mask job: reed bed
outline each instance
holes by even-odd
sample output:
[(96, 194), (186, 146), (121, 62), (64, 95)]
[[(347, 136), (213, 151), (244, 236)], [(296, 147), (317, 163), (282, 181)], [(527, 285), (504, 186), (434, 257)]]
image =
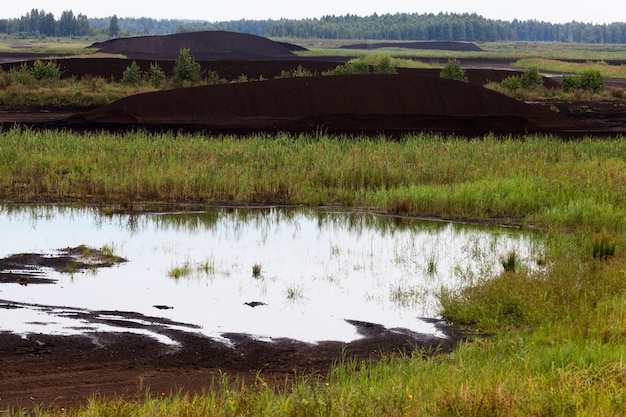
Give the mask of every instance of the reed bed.
[(13, 128), (0, 135), (0, 196), (2, 200), (60, 202), (77, 200), (110, 204), (149, 202), (228, 204), (267, 204), (338, 205), (371, 209), (392, 213), (475, 220), (496, 219), (560, 228), (623, 229), (626, 221), (626, 140), (622, 138), (601, 140), (589, 139), (568, 142), (550, 136), (530, 136), (522, 138), (502, 138), (488, 135), (476, 140), (425, 134), (410, 135), (396, 141), (379, 138), (353, 138), (318, 135), (259, 134), (244, 138), (225, 136), (214, 137), (198, 134), (152, 134), (144, 132), (117, 134), (103, 132), (79, 134)]
[[(548, 248), (539, 271), (514, 268), (459, 291), (441, 291), (442, 317), (476, 332), (474, 337), (447, 354), (418, 350), (409, 355), (388, 355), (371, 362), (339, 361), (328, 375), (296, 376), (284, 385), (265, 382), (261, 373), (253, 385), (224, 377), (207, 383), (206, 394), (152, 393), (143, 387), (135, 400), (92, 400), (87, 407), (68, 410), (6, 410), (5, 415), (139, 416), (143, 415), (228, 416), (288, 415), (293, 416), (556, 416), (626, 415), (626, 277), (625, 271), (626, 141), (624, 137), (567, 141), (548, 136), (505, 138), (490, 135), (474, 140), (426, 134), (409, 135), (395, 142), (382, 138), (351, 138), (322, 135), (254, 135), (246, 138), (177, 134), (154, 135), (143, 132), (130, 134), (46, 132), (11, 128), (0, 135), (0, 196), (3, 200), (126, 204), (147, 201), (247, 204), (268, 203), (361, 207), (387, 212), (489, 221), (494, 218), (547, 227)], [(606, 256), (596, 256), (597, 241), (604, 239), (612, 245)]]

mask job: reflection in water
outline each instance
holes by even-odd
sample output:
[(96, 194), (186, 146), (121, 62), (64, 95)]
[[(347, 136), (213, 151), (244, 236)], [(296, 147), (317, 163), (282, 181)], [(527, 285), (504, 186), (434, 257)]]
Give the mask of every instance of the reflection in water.
[[(3, 206), (0, 210), (0, 228), (5, 238), (0, 244), (0, 257), (23, 252), (49, 253), (57, 249), (85, 244), (97, 248), (107, 245), (129, 261), (112, 269), (83, 274), (64, 274), (48, 271), (57, 284), (45, 286), (0, 285), (0, 331), (74, 333), (98, 330), (98, 320), (69, 319), (69, 309), (130, 312), (143, 317), (187, 324), (195, 330), (219, 339), (226, 333), (249, 333), (263, 340), (286, 337), (307, 341), (331, 340), (350, 341), (360, 336), (348, 320), (378, 323), (390, 328), (400, 328), (431, 334), (437, 329), (419, 317), (437, 318), (438, 306), (436, 294), (442, 287), (457, 288), (502, 272), (499, 258), (514, 250), (526, 266), (536, 268), (534, 261), (542, 250), (539, 235), (502, 228), (480, 228), (446, 223), (401, 219), (354, 211), (263, 208), (257, 209), (225, 208), (194, 212), (101, 215), (96, 208), (75, 209), (51, 206), (39, 207)], [(34, 305), (50, 307), (37, 309), (37, 320), (32, 319)]]

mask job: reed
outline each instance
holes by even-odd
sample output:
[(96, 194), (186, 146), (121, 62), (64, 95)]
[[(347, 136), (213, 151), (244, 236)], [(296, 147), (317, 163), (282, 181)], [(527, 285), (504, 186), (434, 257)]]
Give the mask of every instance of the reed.
[(399, 141), (319, 135), (253, 135), (244, 139), (236, 137), (211, 137), (203, 135), (131, 133), (127, 134), (51, 132), (14, 128), (0, 134), (0, 198), (5, 200), (62, 202), (78, 200), (111, 204), (163, 201), (173, 203), (202, 202), (210, 204), (287, 204), (356, 206), (406, 214), (437, 216), (453, 219), (495, 219), (555, 228), (623, 229), (626, 221), (626, 141), (623, 137), (603, 140), (586, 139), (568, 142), (547, 136), (530, 136), (522, 138), (501, 138), (488, 135), (478, 140), (422, 134), (407, 136)]

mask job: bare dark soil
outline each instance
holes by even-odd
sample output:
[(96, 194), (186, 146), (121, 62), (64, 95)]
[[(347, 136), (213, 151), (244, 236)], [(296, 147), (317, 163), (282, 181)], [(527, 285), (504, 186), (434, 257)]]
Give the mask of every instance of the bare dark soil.
[[(41, 128), (88, 130), (110, 129), (115, 130), (140, 129), (167, 130), (196, 129), (220, 133), (243, 133), (255, 131), (271, 131), (402, 134), (417, 131), (433, 131), (471, 136), (492, 132), (504, 134), (551, 133), (564, 137), (626, 133), (626, 111), (623, 101), (586, 102), (544, 101), (523, 103), (482, 88), (486, 81), (499, 81), (514, 74), (504, 61), (473, 61), (467, 71), (469, 84), (440, 79), (437, 70), (403, 70), (397, 75), (273, 79), (281, 73), (301, 66), (319, 74), (342, 62), (332, 57), (303, 59), (293, 56), (295, 46), (276, 43), (262, 38), (219, 32), (213, 35), (186, 34), (174, 37), (147, 37), (110, 41), (96, 46), (104, 51), (125, 54), (131, 59), (57, 59), (65, 77), (97, 76), (117, 80), (133, 58), (144, 71), (155, 61), (169, 74), (181, 47), (189, 47), (205, 71), (216, 71), (220, 77), (231, 81), (244, 74), (250, 79), (264, 78), (268, 81), (224, 84), (167, 91), (132, 96), (98, 109), (0, 107), (2, 129), (18, 124)], [(136, 397), (141, 383), (155, 394), (180, 390), (197, 394), (219, 379), (220, 371), (252, 382), (258, 373), (266, 380), (280, 384), (298, 374), (326, 375), (333, 363), (343, 357), (376, 360), (384, 352), (409, 352), (418, 347), (449, 352), (464, 336), (462, 331), (444, 323), (437, 323), (449, 337), (444, 342), (400, 329), (386, 329), (373, 323), (353, 323), (364, 334), (361, 340), (347, 344), (331, 342), (314, 345), (281, 339), (270, 343), (256, 341), (246, 335), (227, 335), (235, 344), (230, 347), (190, 331), (164, 330), (162, 319), (150, 317), (154, 327), (180, 344), (175, 348), (144, 337), (122, 333), (92, 334), (77, 338), (35, 334), (24, 337), (8, 333), (0, 333), (0, 411), (8, 407), (71, 407), (86, 404), (88, 397)], [(17, 259), (5, 259), (0, 278), (4, 285), (31, 284), (46, 278), (35, 272), (45, 256), (27, 258), (32, 271), (20, 277), (10, 277), (8, 263)], [(18, 307), (12, 302), (2, 300), (0, 287), (0, 319), (3, 310)], [(83, 313), (95, 321), (103, 312)], [(621, 80), (612, 80), (611, 86), (624, 87)], [(133, 312), (115, 312), (132, 318)], [(548, 87), (558, 81), (546, 79)], [(16, 63), (2, 64), (5, 69)]]

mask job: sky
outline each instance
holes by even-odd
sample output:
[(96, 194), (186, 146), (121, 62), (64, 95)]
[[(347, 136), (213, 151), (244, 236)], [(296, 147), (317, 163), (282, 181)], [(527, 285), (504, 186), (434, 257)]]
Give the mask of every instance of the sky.
[(288, 18), (292, 19), (317, 18), (326, 15), (337, 15), (354, 14), (362, 16), (391, 13), (437, 13), (441, 12), (466, 13), (474, 13), (490, 19), (513, 20), (526, 20), (533, 19), (556, 23), (562, 23), (574, 21), (589, 23), (599, 23), (626, 22), (626, 3), (622, 0), (572, 0), (568, 1), (548, 0), (523, 0), (519, 1), (485, 0), (478, 1), (456, 0), (417, 1), (413, 0), (314, 0), (310, 1), (242, 0), (218, 1), (212, 0), (137, 1), (121, 0), (90, 1), (80, 0), (24, 0), (16, 1), (4, 0), (0, 12), (0, 18), (18, 18), (33, 9), (42, 10), (52, 13), (58, 19), (63, 11), (70, 10), (76, 15), (83, 14), (90, 18), (116, 16), (121, 17), (149, 17), (157, 19), (185, 19), (215, 21), (247, 19), (255, 20)]

